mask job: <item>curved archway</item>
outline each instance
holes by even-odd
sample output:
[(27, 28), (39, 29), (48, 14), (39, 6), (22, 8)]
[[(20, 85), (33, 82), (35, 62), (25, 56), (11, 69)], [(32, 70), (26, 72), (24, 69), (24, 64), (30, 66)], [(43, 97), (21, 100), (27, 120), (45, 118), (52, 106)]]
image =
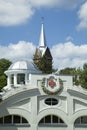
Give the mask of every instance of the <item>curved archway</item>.
[(83, 109), (85, 110), (80, 110), (74, 113), (71, 118), (70, 123), (73, 124), (75, 123), (76, 119), (78, 119), (78, 118), (83, 116), (87, 116), (86, 113), (87, 113), (87, 109)]
[(62, 118), (60, 119), (64, 119), (63, 120), (67, 126), (68, 124), (68, 117), (66, 113), (56, 108), (50, 108), (52, 109), (47, 108), (49, 109), (44, 109), (39, 112), (37, 119), (37, 125), (39, 121), (40, 123), (40, 120), (44, 117), (48, 115), (57, 115), (55, 116)]
[(63, 126), (64, 127), (65, 126), (66, 128), (66, 125), (63, 120), (59, 117), (54, 115), (48, 115), (44, 117), (39, 121), (38, 126)]
[(74, 123), (75, 127), (87, 127), (87, 116), (81, 116), (77, 118)]
[(0, 118), (0, 124), (3, 125), (1, 124), (5, 125), (10, 124), (8, 125), (18, 124), (22, 125), (20, 124), (24, 125), (22, 124), (28, 124), (29, 126), (28, 120), (27, 122), (27, 118), (26, 120), (23, 116), (15, 115), (7, 115)]

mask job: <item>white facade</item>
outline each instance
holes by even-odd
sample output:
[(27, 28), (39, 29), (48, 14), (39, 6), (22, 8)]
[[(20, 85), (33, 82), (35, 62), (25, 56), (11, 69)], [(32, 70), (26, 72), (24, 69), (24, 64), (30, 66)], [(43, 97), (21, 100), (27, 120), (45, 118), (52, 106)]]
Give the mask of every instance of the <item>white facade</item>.
[[(87, 90), (84, 89), (79, 86), (75, 86), (73, 82), (73, 78), (72, 76), (68, 76), (58, 75), (57, 73), (53, 74), (42, 74), (42, 72), (34, 65), (32, 61), (26, 61), (22, 60), (24, 61), (18, 61), (12, 64), (9, 68), (5, 73), (7, 76), (7, 86), (4, 87), (0, 93), (0, 101), (1, 99), (0, 106), (0, 130), (87, 130)], [(47, 48), (45, 34), (43, 24), (42, 25), (39, 46), (40, 47), (38, 47), (41, 52), (42, 57), (43, 56)]]
[(3, 88), (2, 93), (1, 91), (0, 96), (2, 100), (0, 103), (0, 130), (87, 130), (87, 90), (84, 89), (79, 86), (78, 87), (74, 85), (72, 78), (72, 76), (64, 76), (56, 74), (52, 74), (46, 75), (42, 74), (31, 62), (21, 61), (19, 61), (13, 64), (12, 64), (10, 68), (5, 72), (8, 77), (8, 79), (7, 86)]

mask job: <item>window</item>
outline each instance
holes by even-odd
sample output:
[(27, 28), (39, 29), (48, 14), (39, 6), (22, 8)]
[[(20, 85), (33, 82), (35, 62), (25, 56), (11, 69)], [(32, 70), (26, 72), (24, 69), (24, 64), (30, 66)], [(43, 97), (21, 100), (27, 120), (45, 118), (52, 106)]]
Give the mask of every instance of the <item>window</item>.
[(21, 74), (23, 73), (17, 75), (17, 84), (25, 84), (25, 74)]
[(82, 126), (86, 126), (87, 128), (87, 116), (82, 116), (76, 119), (74, 124), (76, 125), (74, 126), (79, 126), (77, 127)]
[(19, 125), (24, 124), (28, 124), (28, 122), (24, 117), (16, 115), (9, 115), (7, 116), (1, 117), (0, 120), (0, 125), (4, 125), (11, 124), (11, 125), (16, 124), (21, 124)]
[(0, 118), (0, 124), (3, 124), (3, 118), (4, 117)]
[(22, 123), (28, 123), (26, 119), (22, 117), (21, 122)]
[(14, 115), (13, 118), (13, 123), (16, 124), (21, 123), (21, 117), (16, 115)]
[(57, 105), (58, 104), (58, 100), (54, 98), (49, 98), (45, 100), (45, 104), (53, 106), (51, 105)]
[(10, 124), (12, 121), (12, 116), (10, 114), (8, 117), (7, 115), (4, 119), (4, 123), (6, 124)]
[(42, 126), (46, 125), (47, 127), (47, 125), (52, 126), (58, 125), (56, 126), (61, 125), (65, 126), (65, 125), (64, 121), (60, 118), (54, 115), (49, 115), (47, 116), (46, 116), (40, 120), (39, 125)]
[(49, 115), (44, 118), (44, 123), (51, 123), (51, 116)]
[(53, 123), (58, 123), (58, 118), (60, 121), (60, 117), (59, 119), (58, 117), (53, 115)]

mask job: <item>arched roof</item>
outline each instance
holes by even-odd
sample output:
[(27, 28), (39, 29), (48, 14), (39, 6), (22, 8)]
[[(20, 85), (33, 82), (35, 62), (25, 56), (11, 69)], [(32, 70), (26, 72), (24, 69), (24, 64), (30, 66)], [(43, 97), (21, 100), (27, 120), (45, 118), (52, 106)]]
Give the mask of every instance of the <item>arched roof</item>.
[(12, 64), (8, 69), (6, 72), (17, 71), (19, 70), (20, 72), (21, 70), (28, 71), (30, 73), (38, 74), (37, 73), (39, 74), (42, 73), (33, 62), (34, 61), (29, 60), (31, 61), (25, 60), (19, 60), (21, 61), (17, 61)]

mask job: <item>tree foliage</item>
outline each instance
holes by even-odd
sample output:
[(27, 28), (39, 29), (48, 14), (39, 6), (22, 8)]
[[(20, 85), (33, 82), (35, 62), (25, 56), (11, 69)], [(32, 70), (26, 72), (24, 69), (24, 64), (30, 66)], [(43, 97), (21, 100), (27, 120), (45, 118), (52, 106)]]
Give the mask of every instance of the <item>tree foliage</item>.
[(74, 68), (70, 68), (68, 67), (59, 71), (59, 74), (69, 75), (73, 75), (75, 73), (76, 69)]
[(86, 62), (83, 66), (83, 70), (80, 76), (80, 83), (82, 87), (87, 89), (87, 66)]
[(45, 55), (44, 56), (39, 58), (38, 62), (35, 63), (40, 70), (44, 73), (48, 73), (46, 74), (52, 73), (53, 69), (52, 71), (52, 62), (50, 60), (49, 61)]
[(0, 58), (0, 91), (7, 83), (6, 75), (4, 73), (8, 68), (11, 64), (11, 61), (10, 61), (6, 59), (2, 58), (1, 60)]
[(66, 68), (59, 71), (59, 74), (63, 74), (72, 75), (73, 76), (73, 80), (74, 84), (78, 86), (79, 85), (83, 86), (82, 87), (87, 89), (87, 64), (86, 62), (83, 66), (83, 69), (77, 68), (78, 69), (74, 68)]
[(48, 74), (53, 72), (52, 63), (52, 57), (50, 52), (48, 48), (47, 48), (45, 53), (42, 57), (41, 52), (41, 51), (37, 49), (36, 50), (34, 57), (33, 55), (33, 60), (34, 62), (40, 70), (44, 73)]

